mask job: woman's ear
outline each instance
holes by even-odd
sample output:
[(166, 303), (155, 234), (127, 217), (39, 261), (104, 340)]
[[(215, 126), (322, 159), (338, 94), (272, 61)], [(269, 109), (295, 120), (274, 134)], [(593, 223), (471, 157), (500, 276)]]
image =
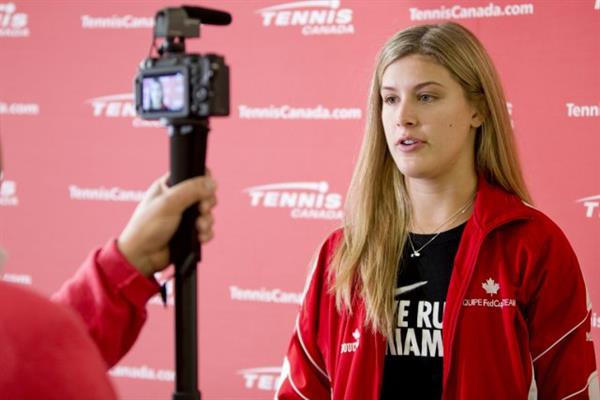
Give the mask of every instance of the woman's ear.
[(484, 114), (481, 110), (481, 106), (474, 105), (472, 109), (471, 127), (475, 128), (479, 128), (483, 123), (485, 118), (484, 119)]

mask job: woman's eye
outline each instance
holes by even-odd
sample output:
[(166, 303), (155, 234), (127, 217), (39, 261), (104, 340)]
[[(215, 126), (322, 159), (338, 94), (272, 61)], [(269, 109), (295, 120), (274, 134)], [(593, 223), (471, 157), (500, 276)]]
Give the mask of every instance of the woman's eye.
[(397, 97), (395, 96), (386, 96), (385, 98), (384, 96), (384, 101), (386, 104), (390, 104), (390, 105), (395, 103), (397, 99)]
[(418, 96), (419, 100), (420, 101), (424, 103), (428, 103), (432, 102), (435, 98), (435, 97), (429, 94), (422, 94)]

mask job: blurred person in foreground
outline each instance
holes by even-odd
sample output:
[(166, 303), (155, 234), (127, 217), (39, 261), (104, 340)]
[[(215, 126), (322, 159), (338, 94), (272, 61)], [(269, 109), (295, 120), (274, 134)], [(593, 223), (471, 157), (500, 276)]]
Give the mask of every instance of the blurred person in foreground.
[(351, 182), (343, 226), (328, 237), (316, 256), (285, 361), (276, 399), (331, 399), (336, 400), (421, 399), (598, 399), (598, 379), (590, 327), (591, 306), (576, 256), (561, 230), (546, 215), (534, 209), (519, 166), (510, 119), (499, 77), (483, 45), (469, 30), (455, 23), (409, 27), (390, 38), (379, 54), (371, 85), (367, 125), (361, 152)]
[[(55, 400), (114, 400), (116, 396), (107, 374), (107, 369), (113, 366), (132, 346), (146, 317), (145, 306), (148, 299), (159, 291), (159, 286), (153, 277), (154, 273), (167, 267), (169, 263), (168, 243), (175, 231), (186, 208), (198, 201), (201, 214), (196, 223), (200, 242), (208, 242), (213, 236), (211, 211), (216, 203), (215, 183), (210, 176), (188, 179), (172, 187), (166, 187), (166, 177), (160, 178), (151, 185), (118, 239), (113, 239), (90, 255), (73, 278), (53, 297), (54, 303), (28, 290), (0, 281), (0, 397), (7, 399), (32, 400), (36, 399)], [(0, 248), (0, 266), (6, 256)], [(2, 175), (1, 150), (0, 152), (0, 184)]]

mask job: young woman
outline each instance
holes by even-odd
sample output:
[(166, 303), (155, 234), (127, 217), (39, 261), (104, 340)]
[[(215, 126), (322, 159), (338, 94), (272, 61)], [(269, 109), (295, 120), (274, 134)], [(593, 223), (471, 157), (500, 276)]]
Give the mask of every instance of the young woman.
[(285, 362), (277, 399), (527, 399), (579, 399), (598, 398), (598, 381), (590, 332), (590, 307), (578, 262), (568, 242), (558, 227), (540, 212), (528, 205), (530, 198), (519, 167), (505, 98), (494, 66), (478, 38), (457, 23), (412, 27), (396, 34), (382, 47), (372, 81), (366, 135), (350, 187), (345, 224), (325, 241), (315, 261)]

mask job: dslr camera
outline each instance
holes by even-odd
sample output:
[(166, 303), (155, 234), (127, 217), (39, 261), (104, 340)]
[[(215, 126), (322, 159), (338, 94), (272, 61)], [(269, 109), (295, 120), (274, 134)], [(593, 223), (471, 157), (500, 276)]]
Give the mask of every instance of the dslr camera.
[(200, 24), (228, 25), (231, 21), (229, 14), (215, 10), (184, 6), (177, 8), (165, 8), (156, 13), (152, 49), (154, 49), (156, 38), (165, 38), (157, 52), (159, 57), (149, 57), (140, 64), (139, 71), (135, 81), (135, 95), (136, 111), (141, 118), (148, 120), (163, 119), (172, 120), (192, 120), (205, 119), (211, 116), (229, 116), (229, 68), (222, 56), (215, 54), (189, 54), (185, 52), (185, 39), (199, 37)]

